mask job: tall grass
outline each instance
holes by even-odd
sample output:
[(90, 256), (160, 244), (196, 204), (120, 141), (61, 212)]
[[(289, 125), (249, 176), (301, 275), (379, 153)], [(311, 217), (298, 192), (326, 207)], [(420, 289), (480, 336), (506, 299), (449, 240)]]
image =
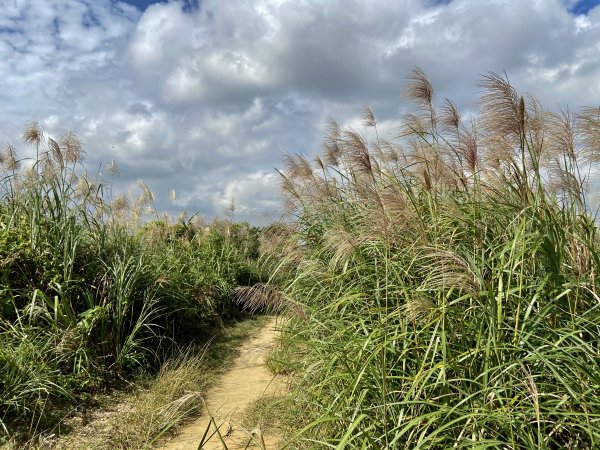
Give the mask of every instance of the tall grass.
[(182, 345), (207, 335), (212, 328), (239, 314), (233, 291), (239, 286), (259, 281), (261, 276), (256, 266), (257, 230), (246, 224), (218, 221), (208, 224), (186, 220), (174, 224), (167, 218), (159, 220), (150, 190), (140, 182), (140, 196), (112, 198), (110, 186), (100, 177), (92, 177), (85, 171), (83, 146), (72, 133), (57, 140), (47, 136), (38, 124), (31, 123), (24, 133), (24, 141), (35, 148), (36, 160), (19, 160), (13, 147), (8, 147), (1, 153), (0, 210), (0, 428), (8, 435), (25, 426), (35, 433), (51, 427), (57, 404), (73, 404), (81, 393), (103, 389), (117, 379), (131, 377), (141, 371), (156, 370), (163, 359)]
[(365, 110), (362, 130), (330, 124), (323, 151), (313, 162), (300, 155), (289, 155), (280, 176), (292, 218), (287, 238), (272, 243), (276, 254), (286, 255), (274, 275), (285, 291), (291, 318), (288, 352), (303, 364), (296, 374), (300, 381), (294, 401), (307, 415), (297, 437), (299, 447), (348, 448), (597, 448), (600, 444), (600, 358), (600, 304), (597, 275), (600, 259), (600, 244), (586, 189), (600, 156), (600, 111), (588, 108), (576, 114), (546, 112), (532, 96), (520, 96), (507, 80), (493, 73), (481, 79), (480, 115), (465, 122), (450, 99), (436, 105), (432, 86), (423, 72), (415, 68), (409, 75), (406, 96), (416, 104), (416, 113), (405, 115), (400, 132), (392, 141), (381, 139), (373, 111)]

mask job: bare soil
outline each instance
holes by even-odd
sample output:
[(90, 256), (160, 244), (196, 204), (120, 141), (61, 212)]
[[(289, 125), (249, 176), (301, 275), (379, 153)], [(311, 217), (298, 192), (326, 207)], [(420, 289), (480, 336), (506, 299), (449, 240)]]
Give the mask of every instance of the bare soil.
[(252, 403), (264, 396), (282, 396), (286, 390), (285, 377), (273, 375), (266, 366), (266, 357), (275, 346), (278, 329), (277, 319), (273, 317), (251, 338), (242, 345), (241, 352), (231, 369), (222, 376), (204, 398), (205, 408), (201, 417), (183, 428), (177, 436), (157, 446), (164, 450), (197, 450), (205, 434), (204, 444), (201, 448), (206, 450), (225, 449), (232, 450), (250, 448), (261, 448), (267, 450), (275, 450), (282, 447), (278, 436), (264, 434), (260, 429), (249, 430), (242, 427), (240, 421), (242, 412)]

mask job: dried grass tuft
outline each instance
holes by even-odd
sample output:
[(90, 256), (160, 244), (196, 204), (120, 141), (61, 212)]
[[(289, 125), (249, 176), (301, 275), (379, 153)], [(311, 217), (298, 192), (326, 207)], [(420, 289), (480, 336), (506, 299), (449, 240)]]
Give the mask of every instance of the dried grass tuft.
[(65, 161), (74, 164), (83, 162), (85, 158), (85, 152), (83, 148), (83, 145), (77, 136), (74, 133), (70, 132), (62, 136), (59, 143), (63, 152)]
[(339, 126), (335, 120), (330, 119), (328, 123), (327, 132), (323, 143), (324, 153), (324, 158), (325, 163), (334, 167), (338, 166), (340, 162), (340, 158), (342, 157), (342, 150), (340, 147), (341, 132)]
[(580, 134), (582, 147), (581, 152), (584, 158), (588, 161), (594, 163), (600, 162), (600, 108), (584, 108), (577, 116), (577, 129)]
[(7, 144), (5, 148), (0, 153), (0, 167), (7, 171), (15, 171), (19, 168), (19, 164), (16, 153), (14, 147), (9, 144)]
[(413, 67), (409, 72), (407, 77), (408, 83), (406, 87), (405, 94), (407, 98), (415, 102), (419, 106), (424, 108), (428, 111), (432, 109), (433, 99), (433, 88), (426, 74), (419, 67)]
[(484, 76), (478, 84), (484, 90), (479, 99), (481, 109), (480, 122), (482, 127), (488, 134), (506, 137), (511, 137), (516, 140), (518, 147), (525, 131), (525, 108), (524, 99), (518, 95), (516, 91), (507, 79), (495, 73), (491, 73)]
[(32, 121), (26, 127), (22, 137), (24, 142), (29, 145), (34, 145), (37, 149), (43, 143), (44, 137), (44, 131), (38, 122)]
[(242, 309), (253, 313), (262, 312), (266, 312), (271, 313), (279, 311), (282, 307), (284, 303), (284, 297), (281, 291), (270, 285), (262, 283), (259, 283), (252, 286), (239, 287), (235, 289), (234, 294), (237, 303)]

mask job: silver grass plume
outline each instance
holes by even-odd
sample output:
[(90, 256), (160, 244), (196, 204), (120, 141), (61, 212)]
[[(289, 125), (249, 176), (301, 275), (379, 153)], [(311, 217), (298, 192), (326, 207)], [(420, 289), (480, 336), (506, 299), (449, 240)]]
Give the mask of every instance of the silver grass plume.
[(7, 144), (5, 148), (0, 152), (0, 167), (7, 171), (15, 171), (19, 168), (19, 164), (15, 150), (10, 144)]
[(22, 137), (24, 142), (29, 145), (34, 145), (37, 149), (43, 143), (44, 137), (44, 133), (43, 129), (38, 122), (33, 121), (29, 122), (23, 133)]
[(59, 142), (61, 148), (64, 156), (65, 161), (72, 164), (80, 163), (84, 161), (85, 157), (85, 153), (83, 149), (83, 145), (77, 136), (74, 133), (70, 132), (62, 136)]

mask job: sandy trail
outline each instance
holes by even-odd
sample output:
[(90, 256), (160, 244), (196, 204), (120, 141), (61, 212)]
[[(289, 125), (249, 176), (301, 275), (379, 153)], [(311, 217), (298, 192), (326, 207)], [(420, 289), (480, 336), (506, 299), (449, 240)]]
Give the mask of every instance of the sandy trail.
[[(214, 434), (201, 449), (211, 450), (216, 449), (228, 449), (263, 448), (267, 450), (275, 450), (281, 447), (277, 436), (263, 435), (260, 430), (244, 430), (238, 422), (240, 414), (248, 405), (264, 396), (282, 395), (285, 391), (285, 381), (283, 377), (274, 376), (265, 365), (267, 355), (276, 344), (278, 325), (274, 316), (251, 338), (242, 346), (240, 355), (235, 361), (233, 366), (205, 396), (205, 409), (201, 417), (183, 428), (179, 435), (158, 447), (164, 450), (198, 450), (201, 439), (209, 426), (210, 428), (208, 435)], [(223, 445), (215, 430), (215, 426), (209, 422), (212, 415), (227, 446)]]

